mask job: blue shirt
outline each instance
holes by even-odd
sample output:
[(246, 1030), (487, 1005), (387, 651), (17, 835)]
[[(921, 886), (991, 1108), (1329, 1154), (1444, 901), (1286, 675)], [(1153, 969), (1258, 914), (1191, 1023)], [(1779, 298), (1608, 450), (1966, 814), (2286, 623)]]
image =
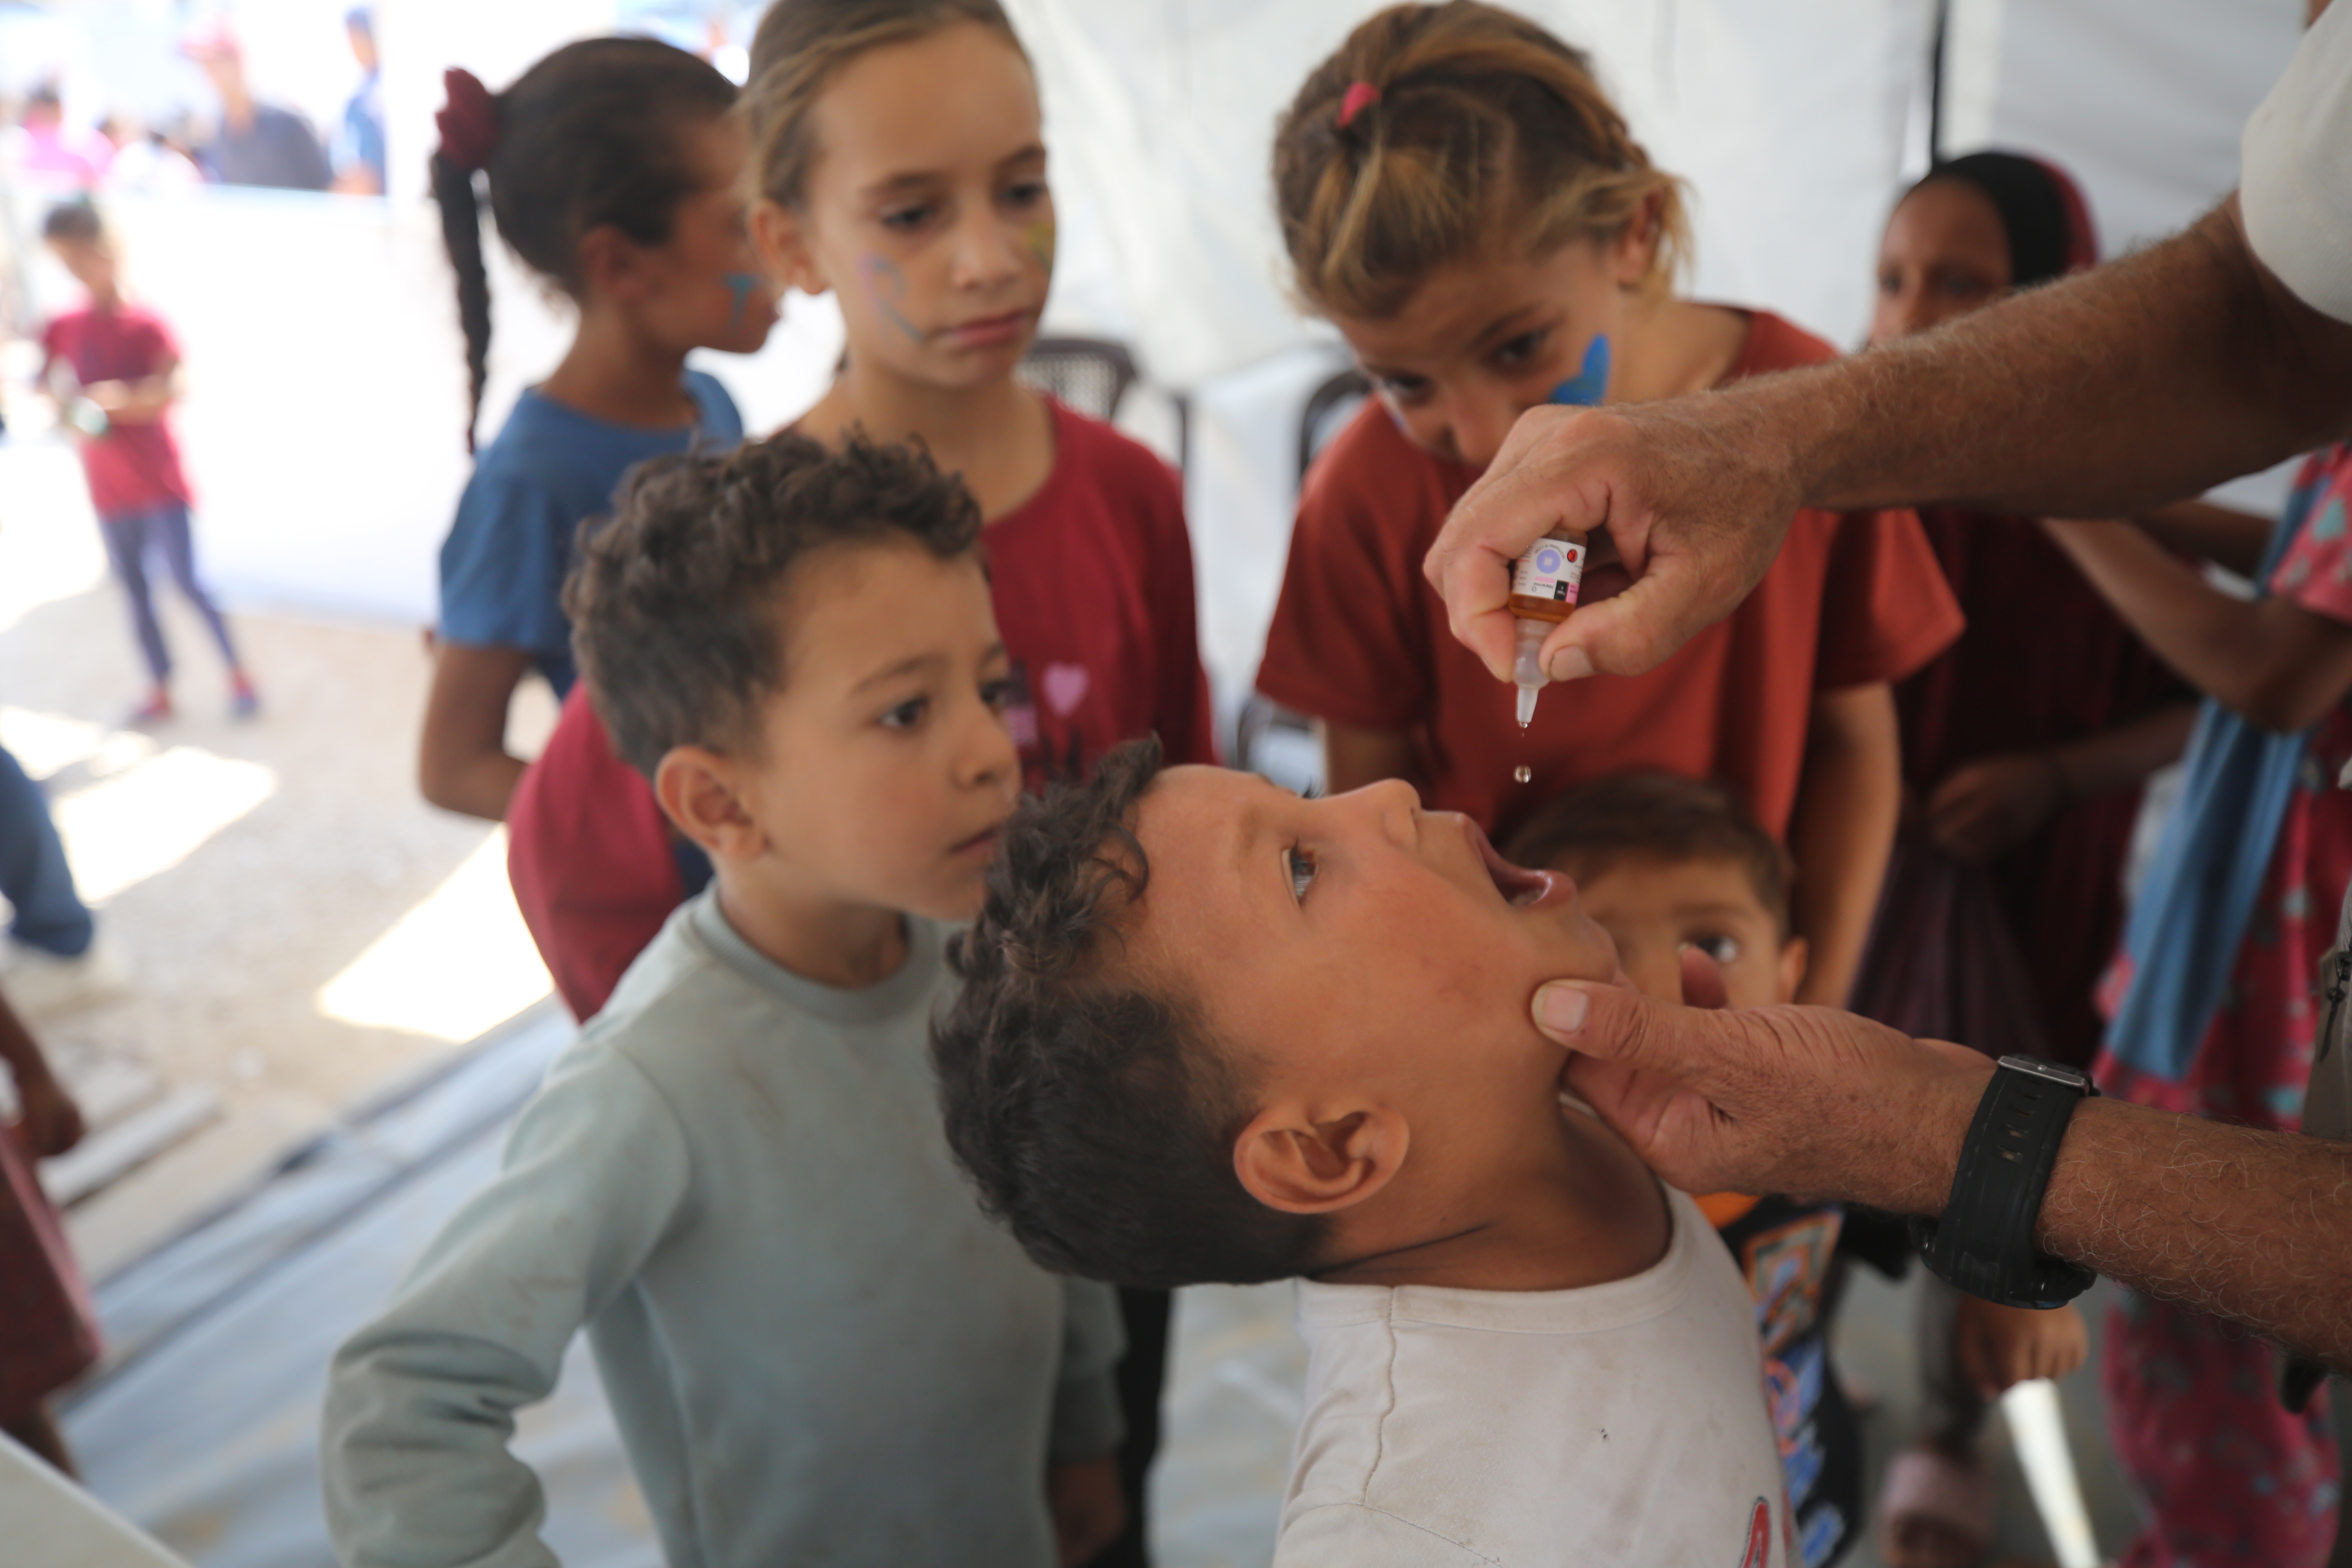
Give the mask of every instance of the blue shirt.
[(700, 410), (694, 427), (652, 431), (600, 419), (527, 389), (494, 441), (481, 453), (441, 552), (441, 638), (460, 646), (524, 649), (562, 699), (574, 680), (568, 619), (562, 607), (562, 584), (575, 561), (577, 531), (583, 521), (608, 513), (621, 479), (629, 468), (648, 458), (703, 446), (731, 446), (744, 437), (740, 416), (722, 384), (709, 374), (688, 369), (682, 384)]

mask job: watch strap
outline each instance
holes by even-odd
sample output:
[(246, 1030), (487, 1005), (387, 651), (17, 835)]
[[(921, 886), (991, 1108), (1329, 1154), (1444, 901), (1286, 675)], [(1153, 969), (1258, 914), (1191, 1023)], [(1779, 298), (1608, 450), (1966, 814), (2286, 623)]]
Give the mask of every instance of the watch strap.
[(2004, 1057), (1984, 1092), (1968, 1132), (1941, 1220), (1913, 1218), (1914, 1241), (1931, 1271), (1969, 1294), (2003, 1305), (2039, 1309), (2059, 1307), (2088, 1288), (2096, 1277), (2090, 1269), (2041, 1252), (2033, 1246), (2033, 1232), (2052, 1170), (2076, 1105), (2098, 1090), (2084, 1075), (2030, 1057)]

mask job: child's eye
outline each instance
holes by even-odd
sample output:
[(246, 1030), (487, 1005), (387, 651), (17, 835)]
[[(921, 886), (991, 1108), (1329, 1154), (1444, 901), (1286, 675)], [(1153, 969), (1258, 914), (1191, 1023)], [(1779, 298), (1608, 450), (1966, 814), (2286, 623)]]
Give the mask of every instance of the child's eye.
[(1003, 712), (1011, 705), (1012, 683), (1009, 679), (1001, 678), (984, 681), (980, 686), (980, 695), (985, 705), (994, 711)]
[(1375, 393), (1395, 404), (1409, 405), (1420, 400), (1426, 394), (1427, 384), (1423, 378), (1409, 376), (1375, 376), (1370, 378)]
[(918, 205), (891, 209), (881, 213), (879, 222), (887, 228), (903, 232), (908, 232), (919, 228), (934, 215), (937, 209), (936, 204), (924, 204)]
[(1742, 949), (1737, 938), (1727, 934), (1700, 934), (1682, 943), (1683, 947), (1697, 949), (1719, 965), (1727, 966), (1737, 962), (1741, 955)]
[(1493, 356), (1497, 363), (1505, 365), (1522, 365), (1535, 358), (1547, 336), (1547, 330), (1538, 329), (1508, 340), (1495, 350)]
[(919, 724), (929, 706), (929, 697), (917, 697), (897, 706), (883, 713), (880, 721), (884, 727), (898, 730), (908, 730)]
[(1014, 206), (1026, 206), (1034, 205), (1046, 197), (1049, 188), (1045, 181), (1035, 180), (1016, 183), (1005, 190), (1003, 199)]
[(1294, 900), (1302, 901), (1317, 873), (1317, 862), (1313, 852), (1295, 844), (1286, 849), (1286, 863), (1289, 872)]

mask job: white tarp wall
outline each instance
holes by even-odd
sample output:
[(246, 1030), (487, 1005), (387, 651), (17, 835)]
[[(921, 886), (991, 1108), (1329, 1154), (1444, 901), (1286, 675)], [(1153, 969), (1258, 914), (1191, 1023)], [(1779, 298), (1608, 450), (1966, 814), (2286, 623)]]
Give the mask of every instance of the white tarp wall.
[[(205, 505), (199, 529), (214, 575), (241, 598), (425, 622), (434, 615), (434, 557), (467, 468), (461, 443), (463, 374), (448, 279), (420, 176), (443, 66), (461, 62), (499, 86), (549, 47), (611, 24), (611, 0), (409, 0), (379, 8), (394, 175), (392, 201), (207, 190), (121, 209), (137, 283), (181, 331), (193, 385), (182, 424)], [(1201, 568), (1203, 637), (1222, 705), (1230, 712), (1252, 678), (1286, 544), (1300, 402), (1339, 362), (1328, 337), (1289, 309), (1266, 187), (1271, 123), (1299, 79), (1374, 6), (1370, 0), (1011, 0), (1040, 71), (1064, 236), (1049, 327), (1127, 338), (1155, 383), (1192, 397), (1191, 510)], [(1898, 181), (1919, 164), (1931, 0), (1533, 0), (1525, 8), (1589, 50), (1655, 160), (1689, 180), (1697, 235), (1695, 292), (1777, 310), (1843, 345), (1857, 342), (1866, 319), (1877, 233)], [(2237, 130), (2293, 50), (2304, 0), (1953, 0), (1946, 147), (2000, 143), (2053, 157), (2084, 178), (2110, 249), (2176, 228), (2234, 184)], [(789, 419), (823, 386), (840, 341), (830, 303), (795, 299), (769, 349), (752, 361), (713, 360), (757, 429)], [(484, 431), (562, 352), (563, 321), (510, 268), (494, 273), (497, 326)], [(290, 26), (304, 0), (242, 0), (256, 26)], [(301, 96), (268, 77), (271, 50), (255, 40), (255, 84), (267, 96)], [(89, 13), (148, 16), (146, 0), (89, 0)], [(37, 204), (18, 195), (18, 224), (37, 225)], [(51, 271), (45, 303), (66, 297)]]

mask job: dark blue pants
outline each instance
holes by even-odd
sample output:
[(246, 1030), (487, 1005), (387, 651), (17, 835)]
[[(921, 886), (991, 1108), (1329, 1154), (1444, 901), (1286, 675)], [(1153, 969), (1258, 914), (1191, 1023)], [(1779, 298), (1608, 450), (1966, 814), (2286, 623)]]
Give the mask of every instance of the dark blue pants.
[(155, 611), (146, 567), (150, 552), (160, 554), (178, 589), (205, 619), (231, 668), (239, 664), (226, 622), (214, 601), (195, 578), (190, 511), (184, 503), (171, 502), (135, 511), (100, 515), (101, 531), (111, 566), (125, 589), (134, 631), (154, 685), (164, 686), (171, 671), (171, 659)]
[(9, 752), (0, 748), (0, 893), (14, 909), (9, 935), (16, 941), (69, 959), (88, 951), (95, 932), (91, 915), (76, 891), (60, 839), (52, 823), (45, 795)]

